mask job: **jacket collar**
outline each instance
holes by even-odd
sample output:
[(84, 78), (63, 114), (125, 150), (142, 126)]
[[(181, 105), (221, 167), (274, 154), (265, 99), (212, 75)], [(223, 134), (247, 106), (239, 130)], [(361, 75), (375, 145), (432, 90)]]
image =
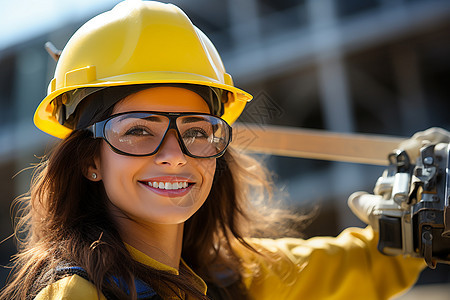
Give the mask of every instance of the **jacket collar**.
[[(125, 244), (126, 247), (133, 259), (139, 262), (157, 270), (164, 271), (175, 275), (179, 275), (179, 271), (177, 269), (173, 268), (153, 259), (137, 249), (126, 243)], [(192, 275), (192, 277), (197, 286), (196, 286), (198, 290), (206, 294), (207, 288), (206, 284), (201, 277), (200, 277), (185, 263), (183, 259), (181, 259), (181, 263)]]

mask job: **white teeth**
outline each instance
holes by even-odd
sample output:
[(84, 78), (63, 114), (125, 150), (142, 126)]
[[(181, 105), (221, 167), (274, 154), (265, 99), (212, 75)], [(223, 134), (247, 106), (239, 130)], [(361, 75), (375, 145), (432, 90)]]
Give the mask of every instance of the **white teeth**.
[(170, 190), (174, 190), (178, 189), (187, 188), (189, 184), (186, 182), (172, 182), (174, 183), (168, 182), (159, 182), (153, 181), (155, 182), (148, 182), (148, 185), (153, 187), (156, 188)]

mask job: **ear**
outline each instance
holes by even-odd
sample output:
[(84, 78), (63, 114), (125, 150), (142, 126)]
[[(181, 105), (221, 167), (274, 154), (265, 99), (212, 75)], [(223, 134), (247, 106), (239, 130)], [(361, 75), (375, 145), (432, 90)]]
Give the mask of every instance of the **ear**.
[(90, 164), (86, 170), (84, 176), (89, 180), (96, 182), (102, 180), (100, 165), (100, 161), (98, 158), (94, 158), (93, 163)]

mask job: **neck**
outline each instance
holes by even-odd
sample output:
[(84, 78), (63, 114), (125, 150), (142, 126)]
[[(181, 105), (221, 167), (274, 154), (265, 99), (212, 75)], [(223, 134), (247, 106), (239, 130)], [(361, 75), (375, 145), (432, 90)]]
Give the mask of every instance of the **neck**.
[(122, 219), (119, 223), (119, 228), (123, 241), (133, 247), (150, 257), (166, 265), (178, 270), (181, 257), (183, 230), (184, 224), (144, 224), (128, 219)]

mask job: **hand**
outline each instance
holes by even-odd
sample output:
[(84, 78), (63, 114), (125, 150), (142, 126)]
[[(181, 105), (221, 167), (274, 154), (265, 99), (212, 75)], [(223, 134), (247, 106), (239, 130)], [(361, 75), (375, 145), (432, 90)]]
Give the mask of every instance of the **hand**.
[[(375, 231), (379, 231), (379, 218), (383, 215), (393, 217), (401, 217), (403, 213), (401, 205), (401, 201), (396, 201), (392, 195), (393, 188), (395, 177), (393, 176), (388, 176), (388, 172), (384, 172), (382, 176), (377, 181), (374, 190), (374, 194), (370, 194), (366, 192), (354, 192), (348, 199), (348, 204), (353, 213), (362, 221), (371, 226)], [(403, 174), (401, 178), (397, 178), (397, 183), (410, 180), (409, 175)], [(398, 188), (394, 193), (398, 192)]]
[(424, 131), (420, 131), (414, 134), (412, 137), (401, 143), (400, 143), (398, 148), (406, 151), (409, 157), (411, 162), (414, 163), (419, 156), (420, 148), (428, 144), (450, 143), (450, 132), (444, 129), (436, 127), (432, 127)]
[(374, 212), (377, 209), (378, 205), (384, 199), (379, 195), (373, 195), (366, 192), (359, 191), (352, 194), (348, 199), (348, 204), (353, 213), (357, 216), (360, 220), (369, 225), (376, 231), (378, 231), (378, 219), (375, 217)]

